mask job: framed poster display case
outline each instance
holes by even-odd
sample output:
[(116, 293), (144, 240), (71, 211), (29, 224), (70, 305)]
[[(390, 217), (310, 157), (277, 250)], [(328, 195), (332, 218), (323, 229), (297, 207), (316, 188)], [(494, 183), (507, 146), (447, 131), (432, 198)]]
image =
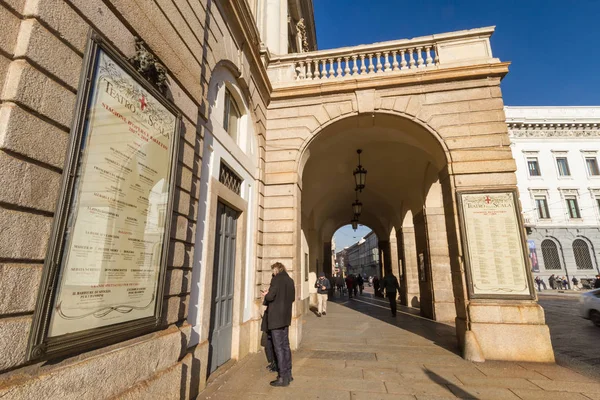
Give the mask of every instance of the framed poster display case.
[(484, 190), (480, 191), (461, 191), (457, 193), (460, 221), (460, 228), (468, 283), (469, 297), (473, 299), (535, 299), (528, 258), (526, 243), (516, 190)]
[(90, 31), (85, 53), (69, 147), (63, 174), (62, 189), (57, 206), (31, 331), (28, 352), (28, 360), (59, 357), (118, 342), (156, 330), (161, 324), (162, 303), (169, 244), (181, 115), (163, 95), (133, 68), (131, 64), (98, 33)]

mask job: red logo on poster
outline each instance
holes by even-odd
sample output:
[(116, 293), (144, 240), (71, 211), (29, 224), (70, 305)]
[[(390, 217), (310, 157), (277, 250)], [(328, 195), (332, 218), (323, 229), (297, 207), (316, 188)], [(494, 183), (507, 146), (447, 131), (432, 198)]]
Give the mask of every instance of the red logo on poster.
[(485, 199), (486, 204), (490, 204), (491, 200), (492, 199), (488, 196), (486, 196)]
[(141, 105), (141, 110), (143, 111), (147, 105), (145, 98), (145, 97), (143, 94), (142, 96), (139, 100)]

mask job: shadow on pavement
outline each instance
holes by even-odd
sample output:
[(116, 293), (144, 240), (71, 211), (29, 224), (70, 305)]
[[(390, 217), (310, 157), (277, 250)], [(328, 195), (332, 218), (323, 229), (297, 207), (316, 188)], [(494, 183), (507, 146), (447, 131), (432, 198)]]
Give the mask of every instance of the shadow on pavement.
[(457, 341), (455, 328), (452, 326), (436, 322), (420, 316), (417, 310), (398, 304), (398, 309), (396, 318), (392, 316), (388, 300), (376, 297), (369, 293), (364, 293), (361, 295), (348, 299), (348, 297), (334, 297), (329, 300), (347, 308), (354, 310), (407, 331), (425, 338), (431, 341), (436, 345), (445, 349), (455, 354), (460, 355)]
[(466, 391), (460, 387), (432, 371), (426, 369), (425, 372), (430, 379), (434, 382), (441, 386), (446, 387), (452, 391), (457, 398), (461, 399), (478, 400), (478, 397)]

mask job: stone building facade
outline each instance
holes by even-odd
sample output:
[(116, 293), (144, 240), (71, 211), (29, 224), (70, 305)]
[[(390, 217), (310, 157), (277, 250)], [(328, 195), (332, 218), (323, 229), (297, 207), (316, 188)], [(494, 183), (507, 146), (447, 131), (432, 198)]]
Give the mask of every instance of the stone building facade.
[[(348, 274), (358, 274), (370, 276), (379, 276), (381, 267), (380, 269), (378, 242), (377, 235), (372, 231), (371, 231), (356, 243), (343, 250), (346, 255), (347, 259), (346, 265)], [(342, 257), (341, 252), (338, 252), (338, 259)]]
[(598, 263), (600, 240), (600, 175), (598, 155), (600, 151), (600, 107), (505, 107), (512, 150), (517, 164), (517, 178), (525, 225), (527, 229), (530, 252), (535, 260), (532, 266), (534, 275), (540, 276), (548, 286), (548, 279), (552, 274), (566, 278), (572, 286), (571, 278), (592, 279), (600, 272)]
[[(215, 316), (216, 238), (221, 227), (218, 212), (225, 206), (236, 219), (235, 237), (228, 351), (222, 359), (238, 360), (259, 349), (261, 306), (260, 291), (270, 283), (272, 262), (283, 261), (297, 286), (289, 341), (295, 349), (302, 340), (302, 318), (309, 310), (311, 285), (318, 269), (331, 275), (332, 233), (351, 219), (349, 206), (354, 197), (352, 176), (357, 148), (362, 148), (369, 175), (361, 221), (375, 230), (383, 264), (403, 272), (403, 298), (417, 302), (424, 317), (456, 323), (457, 343), (466, 358), (552, 362), (553, 354), (543, 312), (534, 297), (508, 301), (501, 297), (483, 300), (471, 298), (464, 262), (456, 192), (462, 190), (515, 190), (515, 162), (510, 149), (499, 83), (510, 65), (493, 57), (489, 40), (493, 27), (317, 52), (311, 1), (245, 0), (1, 0), (0, 9), (0, 247), (0, 397), (23, 399), (192, 398), (202, 389), (210, 372), (215, 369), (211, 318)], [(89, 343), (89, 348), (47, 360), (26, 358), (34, 313), (39, 311), (41, 280), (53, 260), (47, 257), (52, 229), (59, 225), (57, 202), (70, 175), (63, 170), (72, 139), (77, 97), (86, 83), (81, 79), (90, 29), (100, 34), (125, 61), (135, 55), (137, 36), (166, 70), (169, 103), (182, 115), (173, 209), (164, 291), (162, 318), (153, 331), (111, 344)]]

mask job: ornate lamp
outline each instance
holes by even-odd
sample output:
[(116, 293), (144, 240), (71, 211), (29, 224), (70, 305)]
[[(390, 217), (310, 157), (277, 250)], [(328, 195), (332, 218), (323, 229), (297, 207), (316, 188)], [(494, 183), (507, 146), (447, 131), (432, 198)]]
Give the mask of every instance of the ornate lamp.
[(356, 215), (354, 215), (353, 219), (351, 221), (352, 228), (356, 231), (358, 227), (358, 216)]
[(360, 154), (362, 153), (362, 149), (358, 149), (357, 151), (359, 164), (358, 165), (353, 174), (354, 174), (355, 181), (356, 187), (355, 191), (356, 190), (360, 192), (364, 189), (366, 184), (366, 180), (367, 170), (362, 167), (360, 159)]
[(352, 203), (353, 212), (355, 216), (360, 216), (362, 211), (362, 202), (359, 201), (358, 196), (358, 192), (356, 192), (356, 198), (355, 202)]

